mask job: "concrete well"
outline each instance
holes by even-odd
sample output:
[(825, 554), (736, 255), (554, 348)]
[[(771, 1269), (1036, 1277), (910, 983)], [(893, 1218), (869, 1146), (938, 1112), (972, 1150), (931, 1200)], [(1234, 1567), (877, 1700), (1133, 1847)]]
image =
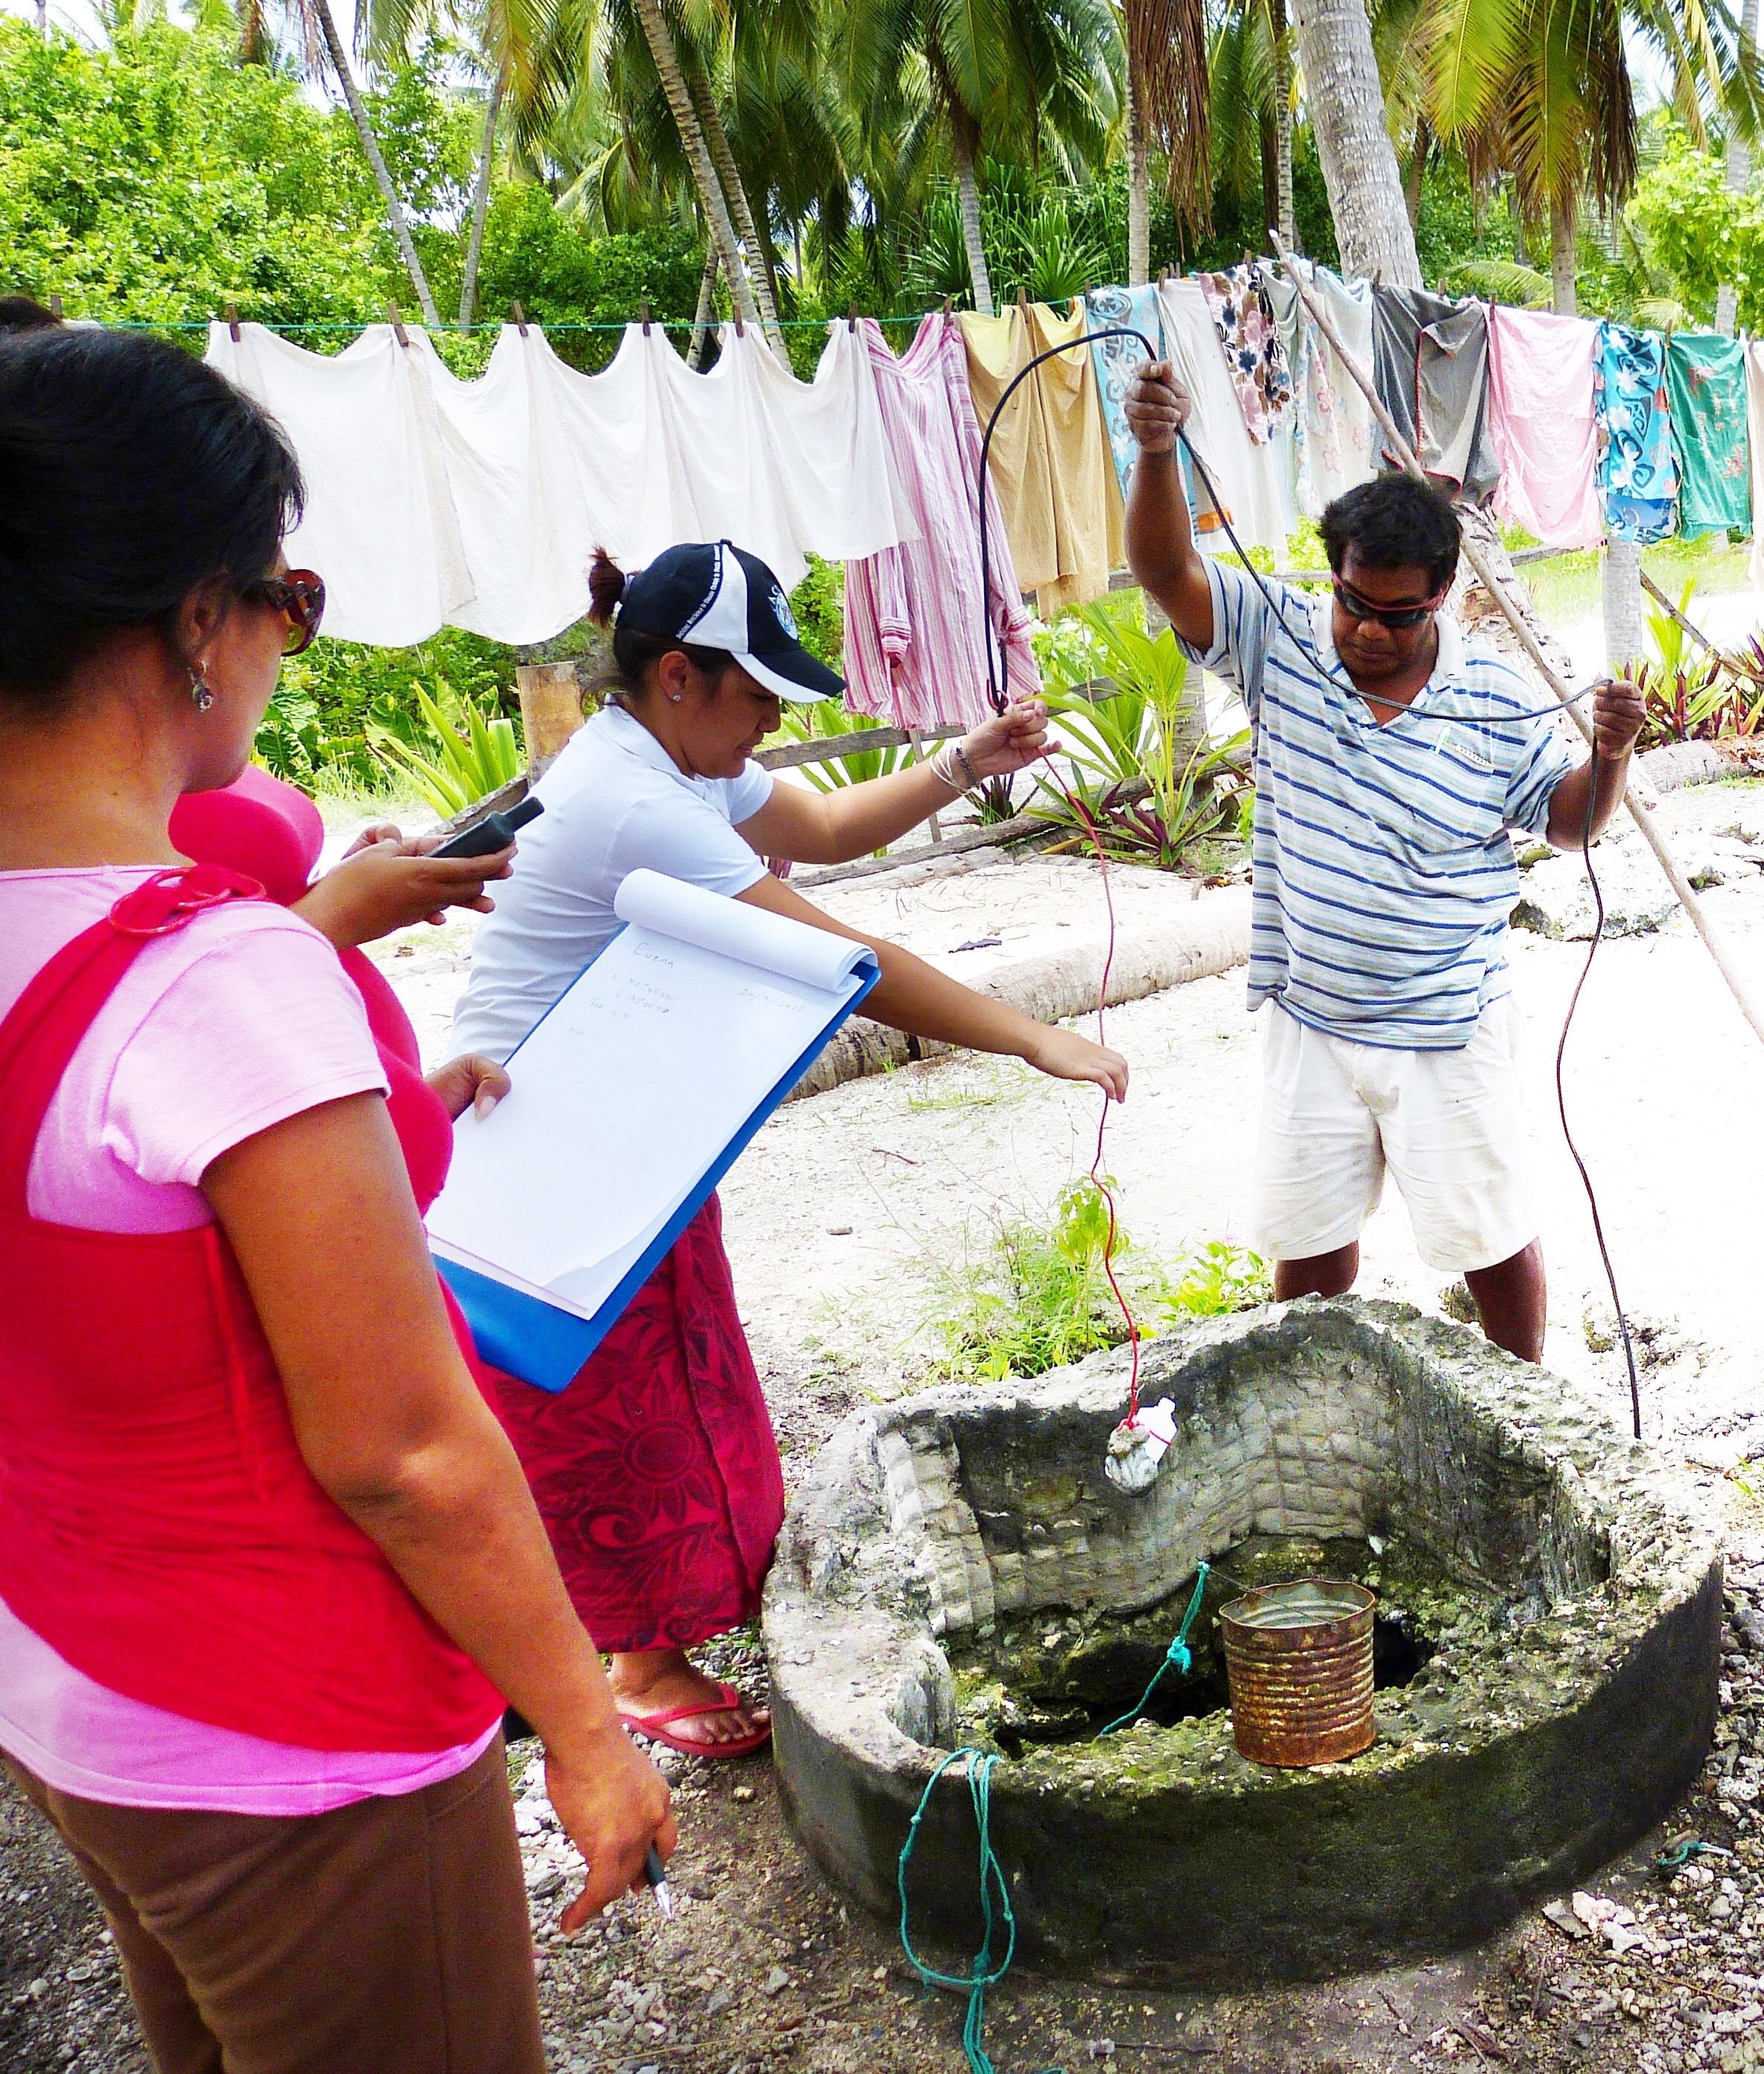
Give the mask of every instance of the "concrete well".
[[(845, 1420), (795, 1497), (766, 1596), (777, 1760), (792, 1823), (831, 1879), (862, 1904), (890, 1915), (906, 1827), (940, 1754), (965, 1743), (1005, 1753), (992, 1778), (992, 1824), (1027, 1954), (1045, 1965), (1173, 1984), (1308, 1978), (1421, 1956), (1481, 1938), (1623, 1849), (1695, 1781), (1714, 1731), (1721, 1605), (1719, 1548), (1655, 1462), (1551, 1377), (1400, 1305), (1308, 1300), (1196, 1325), (1144, 1347), (1142, 1394), (1175, 1400), (1179, 1430), (1158, 1481), (1128, 1498), (1102, 1475), (1105, 1440), (1125, 1404), (1125, 1360), (1113, 1353), (1028, 1383), (946, 1387)], [(1195, 1631), (1196, 1673), (1151, 1721), (1095, 1741), (1102, 1714), (1132, 1703), (1179, 1622), (1201, 1558), (1265, 1582), (1274, 1568), (1356, 1570), (1380, 1590), (1398, 1649), (1377, 1700), (1378, 1741), (1359, 1758), (1307, 1770), (1274, 1771), (1238, 1758), (1211, 1662), (1218, 1589)], [(978, 1940), (976, 1854), (967, 1790), (951, 1774), (920, 1825), (911, 1882), (915, 1927), (968, 1948)]]

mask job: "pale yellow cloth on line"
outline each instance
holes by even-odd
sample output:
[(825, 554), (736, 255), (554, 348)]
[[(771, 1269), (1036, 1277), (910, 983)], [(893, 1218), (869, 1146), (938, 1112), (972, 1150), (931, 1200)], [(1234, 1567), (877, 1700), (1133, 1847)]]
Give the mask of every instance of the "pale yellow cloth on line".
[(1038, 367), (1006, 403), (993, 437), (989, 457), (1019, 584), (1036, 592), (1038, 611), (1045, 620), (1065, 606), (1087, 602), (1107, 593), (1110, 569), (1124, 565), (1123, 505), (1106, 437), (1081, 299), (1067, 317), (1039, 303), (991, 318), (965, 312), (958, 318), (967, 350), (971, 391), (982, 429), (1012, 378), (1039, 352), (1071, 345), (1072, 349)]

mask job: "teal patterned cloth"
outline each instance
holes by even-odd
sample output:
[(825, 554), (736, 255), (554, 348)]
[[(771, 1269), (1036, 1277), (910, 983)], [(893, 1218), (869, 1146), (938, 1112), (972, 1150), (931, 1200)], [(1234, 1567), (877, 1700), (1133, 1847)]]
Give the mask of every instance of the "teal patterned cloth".
[[(1666, 383), (1664, 344), (1659, 335), (1601, 320), (1595, 359), (1595, 398), (1600, 448), (1597, 473), (1608, 535), (1617, 539), (1643, 543), (1659, 540), (1673, 531), (1679, 471), (1674, 457), (1671, 410)], [(1742, 440), (1745, 425), (1742, 376), (1740, 422)]]
[(1673, 333), (1667, 344), (1666, 376), (1673, 449), (1679, 475), (1679, 531), (1688, 538), (1731, 528), (1750, 531), (1751, 513), (1745, 348), (1737, 341), (1715, 335)]

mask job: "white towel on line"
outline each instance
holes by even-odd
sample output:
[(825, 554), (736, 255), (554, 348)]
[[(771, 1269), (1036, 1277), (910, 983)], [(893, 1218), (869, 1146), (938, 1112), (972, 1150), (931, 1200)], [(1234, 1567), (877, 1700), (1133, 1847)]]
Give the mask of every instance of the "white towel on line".
[(812, 383), (798, 382), (754, 334), (724, 330), (718, 364), (706, 374), (688, 369), (659, 328), (628, 327), (612, 364), (586, 376), (556, 358), (538, 326), (503, 328), (483, 377), (467, 382), (449, 374), (420, 331), (400, 348), (390, 326), (374, 326), (337, 357), (314, 355), (255, 325), (212, 327), (208, 358), (275, 414), (292, 440), (308, 480), (308, 512), (288, 541), (290, 561), (316, 568), (328, 583), (327, 632), (382, 646), (409, 646), (448, 622), (512, 644), (543, 641), (584, 614), (589, 601), (587, 570), (597, 544), (633, 568), (677, 541), (729, 538), (768, 562), (787, 589), (802, 580), (810, 551), (831, 560), (857, 559), (919, 536), (890, 457), (872, 370), (862, 338), (834, 322)]
[[(1185, 431), (1228, 507), (1233, 529), (1246, 545), (1262, 545), (1283, 554), (1296, 522), (1293, 497), (1290, 429), (1283, 429), (1261, 444), (1251, 441), (1225, 357), (1223, 345), (1197, 281), (1171, 278), (1159, 290), (1164, 346), (1178, 382), (1193, 400), (1194, 409)], [(1222, 530), (1202, 535), (1198, 543), (1207, 552), (1229, 555), (1229, 540)]]

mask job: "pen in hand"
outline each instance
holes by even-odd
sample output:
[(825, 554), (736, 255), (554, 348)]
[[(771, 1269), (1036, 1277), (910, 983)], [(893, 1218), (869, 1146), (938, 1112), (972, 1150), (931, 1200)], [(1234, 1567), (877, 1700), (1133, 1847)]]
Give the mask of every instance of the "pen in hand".
[(674, 1906), (667, 1880), (664, 1864), (655, 1846), (652, 1842), (647, 1853), (644, 1865), (645, 1878), (652, 1890), (658, 1909), (664, 1919), (672, 1919)]

